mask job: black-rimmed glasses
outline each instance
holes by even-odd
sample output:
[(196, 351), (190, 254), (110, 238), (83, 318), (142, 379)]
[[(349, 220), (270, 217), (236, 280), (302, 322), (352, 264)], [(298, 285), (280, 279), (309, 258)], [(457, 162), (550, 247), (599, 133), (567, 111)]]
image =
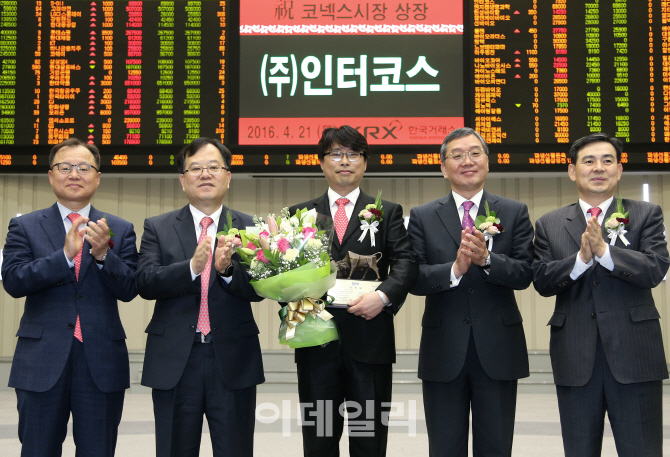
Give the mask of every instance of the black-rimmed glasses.
[(85, 175), (89, 173), (93, 168), (97, 172), (99, 171), (96, 167), (86, 163), (78, 164), (78, 165), (66, 163), (61, 163), (53, 164), (52, 169), (56, 167), (60, 173), (65, 174), (69, 174), (75, 168), (80, 175)]

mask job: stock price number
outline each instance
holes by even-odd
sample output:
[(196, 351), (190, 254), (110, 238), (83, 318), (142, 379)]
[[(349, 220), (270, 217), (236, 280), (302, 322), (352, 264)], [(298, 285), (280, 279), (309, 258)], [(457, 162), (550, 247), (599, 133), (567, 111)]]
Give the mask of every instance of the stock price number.
[(510, 164), (510, 154), (508, 153), (499, 153), (497, 154), (498, 158), (498, 164)]

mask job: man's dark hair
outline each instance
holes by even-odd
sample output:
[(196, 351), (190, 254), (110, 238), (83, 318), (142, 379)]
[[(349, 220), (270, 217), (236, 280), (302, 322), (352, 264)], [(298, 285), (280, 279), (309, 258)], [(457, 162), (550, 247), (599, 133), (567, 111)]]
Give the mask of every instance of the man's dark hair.
[(317, 153), (320, 160), (323, 161), (325, 155), (335, 143), (345, 148), (349, 148), (353, 151), (360, 152), (366, 160), (369, 158), (370, 150), (368, 143), (364, 136), (354, 128), (348, 125), (344, 125), (338, 128), (331, 127), (324, 130), (320, 139), (317, 145)]
[(54, 164), (54, 158), (58, 151), (61, 149), (69, 147), (83, 146), (91, 152), (94, 158), (95, 164), (93, 164), (100, 172), (100, 164), (101, 158), (100, 153), (97, 147), (93, 144), (86, 143), (79, 139), (74, 137), (71, 137), (52, 147), (49, 157), (49, 166), (51, 170)]
[(444, 163), (446, 159), (446, 153), (449, 143), (453, 141), (467, 136), (474, 135), (479, 139), (486, 154), (488, 156), (489, 153), (488, 146), (480, 134), (475, 130), (471, 128), (467, 127), (463, 127), (452, 131), (446, 136), (442, 144), (440, 151), (440, 158), (442, 163)]
[(593, 143), (602, 142), (608, 143), (612, 145), (616, 152), (616, 159), (617, 163), (620, 163), (623, 149), (623, 145), (621, 141), (614, 137), (610, 137), (605, 133), (595, 133), (576, 140), (572, 145), (569, 151), (569, 156), (572, 164), (576, 164), (579, 151), (588, 145)]
[(183, 174), (185, 170), (184, 169), (186, 159), (193, 156), (201, 149), (210, 144), (216, 147), (219, 151), (222, 157), (226, 169), (230, 171), (232, 159), (232, 155), (229, 149), (214, 138), (200, 137), (182, 148), (177, 157), (177, 164), (179, 173)]

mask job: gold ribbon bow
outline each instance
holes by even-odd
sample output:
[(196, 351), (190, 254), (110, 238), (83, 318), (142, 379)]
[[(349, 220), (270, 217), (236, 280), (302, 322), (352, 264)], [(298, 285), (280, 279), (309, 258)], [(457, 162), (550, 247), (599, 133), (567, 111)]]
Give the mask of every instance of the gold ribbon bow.
[(324, 322), (329, 320), (334, 316), (325, 310), (325, 304), (323, 300), (311, 298), (306, 298), (295, 302), (288, 302), (286, 320), (288, 327), (286, 331), (286, 340), (292, 339), (295, 335), (296, 327), (305, 321), (307, 315), (311, 315), (312, 319), (321, 318)]

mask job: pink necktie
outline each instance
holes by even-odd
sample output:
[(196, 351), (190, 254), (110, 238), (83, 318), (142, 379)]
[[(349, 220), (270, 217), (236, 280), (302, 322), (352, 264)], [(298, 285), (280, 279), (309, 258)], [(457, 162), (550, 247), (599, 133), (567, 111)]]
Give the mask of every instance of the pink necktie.
[(338, 208), (335, 214), (334, 223), (335, 221), (335, 228), (340, 244), (341, 244), (349, 222), (346, 214), (345, 207), (351, 200), (344, 198), (340, 198), (336, 200)]
[(597, 207), (591, 207), (587, 212), (591, 214), (591, 216), (598, 218), (602, 211), (601, 208)]
[[(208, 261), (204, 269), (201, 273), (201, 300), (197, 327), (201, 331), (203, 335), (207, 335), (210, 331), (210, 322), (208, 308), (208, 294), (209, 282), (212, 258), (212, 254), (210, 250)], [(207, 235), (207, 229), (214, 221), (209, 217), (204, 217), (200, 223), (202, 230), (198, 240), (198, 245), (204, 240)]]
[(474, 204), (473, 202), (469, 201), (465, 201), (462, 205), (464, 209), (462, 224), (462, 228), (470, 233), (473, 226), (474, 228), (474, 222), (470, 214), (470, 210)]
[[(81, 260), (82, 256), (83, 247), (82, 245), (82, 250), (79, 251), (74, 258), (76, 278), (78, 282), (81, 264)], [(83, 343), (83, 339), (81, 331), (80, 318), (78, 314), (77, 317), (74, 333), (74, 337)], [(67, 215), (68, 219), (73, 223), (81, 216), (77, 213), (73, 212)]]

